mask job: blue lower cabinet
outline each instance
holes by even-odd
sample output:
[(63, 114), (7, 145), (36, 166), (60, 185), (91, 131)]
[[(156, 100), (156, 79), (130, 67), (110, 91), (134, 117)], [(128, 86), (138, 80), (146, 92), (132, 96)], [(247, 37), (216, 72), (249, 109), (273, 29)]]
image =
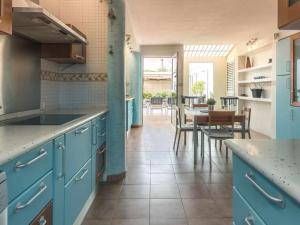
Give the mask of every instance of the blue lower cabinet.
[(8, 205), (8, 225), (26, 225), (30, 223), (46, 205), (52, 199), (53, 191), (52, 185), (53, 185), (52, 181), (53, 177), (52, 170), (46, 174), (46, 175), (36, 182), (29, 188)]
[(92, 171), (91, 170), (91, 160), (89, 160), (79, 171), (71, 180), (65, 187), (65, 221), (64, 225), (72, 225), (82, 209), (85, 203), (88, 199), (92, 191), (91, 182)]
[[(251, 206), (263, 220), (266, 224), (271, 225), (284, 225), (286, 224), (293, 225), (299, 224), (300, 214), (300, 205), (296, 203), (293, 199), (269, 180), (263, 175), (242, 160), (238, 156), (234, 155), (233, 158), (233, 183), (234, 187), (243, 197), (247, 203), (247, 204)], [(262, 194), (255, 184), (259, 186), (269, 195), (277, 199), (281, 200), (281, 203), (273, 200)], [(238, 210), (239, 206), (234, 206), (234, 210)]]
[(66, 184), (85, 163), (87, 160), (91, 158), (92, 144), (91, 142), (92, 138), (92, 129), (91, 122), (89, 122), (65, 134), (65, 141), (66, 149), (64, 152), (65, 175), (65, 182)]
[(36, 181), (53, 168), (53, 146), (52, 141), (40, 146), (25, 154), (5, 164), (0, 166), (0, 170), (6, 171), (7, 176), (8, 188), (9, 192), (8, 193), (8, 201), (10, 202), (14, 199), (29, 187)]
[(236, 225), (266, 225), (264, 222), (251, 207), (247, 202), (234, 187), (233, 189), (233, 215), (233, 224)]
[(97, 119), (93, 119), (95, 120), (92, 120), (92, 148), (91, 163), (92, 183), (92, 190), (93, 192), (96, 188), (96, 153), (98, 148), (97, 139), (98, 132)]
[(54, 142), (54, 163), (53, 182), (54, 186), (53, 191), (53, 225), (57, 225), (64, 224), (64, 168), (63, 157), (65, 149), (65, 142), (64, 135), (60, 137), (56, 138)]

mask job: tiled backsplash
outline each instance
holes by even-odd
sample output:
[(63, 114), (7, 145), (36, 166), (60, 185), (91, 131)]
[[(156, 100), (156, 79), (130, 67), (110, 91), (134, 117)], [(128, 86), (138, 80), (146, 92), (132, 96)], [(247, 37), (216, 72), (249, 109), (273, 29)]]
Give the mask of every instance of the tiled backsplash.
[(82, 108), (97, 107), (101, 106), (106, 105), (106, 74), (60, 74), (52, 72), (42, 72), (41, 83), (41, 108), (44, 109), (67, 108)]

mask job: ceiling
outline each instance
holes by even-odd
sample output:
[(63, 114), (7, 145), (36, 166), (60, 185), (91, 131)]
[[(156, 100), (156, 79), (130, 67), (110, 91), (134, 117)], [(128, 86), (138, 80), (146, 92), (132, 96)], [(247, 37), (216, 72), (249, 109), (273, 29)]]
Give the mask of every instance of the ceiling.
[(263, 38), (270, 36), (276, 31), (277, 21), (277, 1), (273, 0), (126, 0), (137, 40), (141, 45), (152, 44), (236, 44), (254, 37)]

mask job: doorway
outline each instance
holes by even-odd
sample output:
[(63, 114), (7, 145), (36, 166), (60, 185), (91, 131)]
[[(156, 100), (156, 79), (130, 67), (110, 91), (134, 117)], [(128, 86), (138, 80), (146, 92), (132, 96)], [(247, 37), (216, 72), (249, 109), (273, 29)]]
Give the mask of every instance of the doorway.
[(174, 110), (177, 103), (177, 56), (172, 57), (145, 57), (143, 60), (143, 116), (144, 120), (148, 118), (162, 117), (169, 121), (173, 124), (174, 118)]

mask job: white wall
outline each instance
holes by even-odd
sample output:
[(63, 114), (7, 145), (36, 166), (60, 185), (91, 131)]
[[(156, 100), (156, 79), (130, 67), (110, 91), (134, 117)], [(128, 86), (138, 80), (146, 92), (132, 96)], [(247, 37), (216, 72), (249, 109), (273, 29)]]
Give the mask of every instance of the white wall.
[(184, 74), (183, 87), (184, 95), (189, 95), (189, 64), (192, 63), (213, 63), (214, 71), (213, 84), (214, 97), (217, 101), (217, 107), (221, 107), (220, 101), (220, 97), (222, 97), (226, 95), (226, 82), (227, 66), (227, 62), (226, 57), (185, 57), (184, 60)]

